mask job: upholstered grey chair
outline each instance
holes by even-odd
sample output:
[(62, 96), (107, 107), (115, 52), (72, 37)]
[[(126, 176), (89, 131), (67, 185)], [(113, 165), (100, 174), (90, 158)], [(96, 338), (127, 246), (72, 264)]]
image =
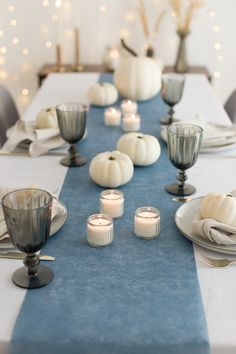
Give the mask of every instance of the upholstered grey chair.
[(9, 92), (4, 86), (0, 85), (0, 146), (2, 146), (6, 139), (6, 130), (12, 125), (19, 119), (19, 114), (13, 99), (10, 93)]
[(232, 123), (236, 124), (236, 91), (235, 89), (231, 95), (230, 95), (225, 104), (224, 107), (232, 122)]

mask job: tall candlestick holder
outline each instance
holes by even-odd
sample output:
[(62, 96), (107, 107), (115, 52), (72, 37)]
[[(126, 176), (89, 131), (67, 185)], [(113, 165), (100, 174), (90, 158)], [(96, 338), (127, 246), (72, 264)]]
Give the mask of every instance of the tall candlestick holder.
[(65, 70), (64, 66), (62, 64), (61, 46), (58, 43), (56, 46), (56, 71), (59, 72), (64, 72)]
[(80, 46), (79, 33), (79, 29), (77, 26), (74, 30), (75, 48), (75, 63), (73, 67), (74, 71), (79, 72), (83, 71), (84, 69), (83, 65), (81, 64), (80, 63)]

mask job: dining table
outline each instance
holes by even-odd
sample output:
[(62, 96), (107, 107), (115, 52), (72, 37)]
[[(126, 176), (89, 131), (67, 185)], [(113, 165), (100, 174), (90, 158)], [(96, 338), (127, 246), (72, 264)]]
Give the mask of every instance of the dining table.
[[(51, 284), (40, 289), (26, 290), (14, 285), (11, 279), (13, 272), (22, 265), (22, 260), (0, 259), (0, 354), (70, 353), (93, 354), (189, 353), (236, 354), (236, 266), (225, 268), (212, 268), (199, 259), (198, 251), (214, 258), (235, 258), (234, 254), (223, 254), (201, 247), (185, 237), (178, 229), (175, 223), (176, 211), (182, 206), (191, 205), (191, 201), (180, 201), (165, 191), (165, 185), (175, 180), (176, 171), (169, 161), (167, 145), (161, 138), (160, 119), (168, 110), (159, 93), (150, 100), (138, 103), (138, 111), (141, 117), (141, 132), (155, 136), (161, 145), (161, 155), (154, 165), (143, 167), (134, 167), (134, 178), (127, 184), (119, 188), (124, 194), (125, 203), (124, 214), (121, 218), (114, 220), (114, 241), (110, 246), (95, 248), (88, 244), (86, 237), (86, 223), (89, 216), (99, 212), (99, 195), (105, 189), (96, 185), (90, 178), (89, 167), (92, 158), (101, 152), (116, 150), (116, 142), (124, 133), (121, 126), (111, 127), (104, 126), (104, 107), (90, 106), (87, 116), (87, 135), (78, 145), (78, 149), (87, 160), (86, 166), (70, 168), (61, 165), (60, 160), (65, 152), (62, 148), (32, 159), (27, 153), (17, 154), (0, 154), (0, 188), (7, 187), (15, 189), (36, 185), (55, 194), (65, 204), (67, 211), (67, 220), (60, 230), (50, 237), (42, 253), (55, 256), (55, 261), (47, 264), (54, 271), (54, 278)], [(22, 117), (23, 121), (34, 121), (40, 109), (68, 102), (81, 102), (89, 105), (87, 90), (98, 81), (112, 81), (112, 74), (83, 73), (53, 73), (46, 78)], [(190, 198), (199, 198), (211, 192), (227, 193), (236, 189), (236, 146), (231, 148), (199, 153), (196, 164), (187, 171), (189, 182), (196, 187), (196, 193)], [(175, 117), (192, 122), (199, 114), (207, 122), (231, 126), (231, 122), (205, 75), (186, 74), (183, 96), (180, 102), (175, 108)], [(160, 209), (161, 227), (160, 235), (155, 240), (141, 240), (134, 235), (134, 215), (136, 208), (149, 205)], [(120, 100), (114, 105), (119, 108)]]

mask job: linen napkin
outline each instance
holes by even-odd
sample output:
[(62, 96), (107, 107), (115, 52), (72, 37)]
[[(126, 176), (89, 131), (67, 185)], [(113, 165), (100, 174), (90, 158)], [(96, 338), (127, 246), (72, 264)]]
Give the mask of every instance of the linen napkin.
[(236, 227), (227, 224), (221, 223), (213, 219), (207, 218), (209, 219), (200, 219), (198, 216), (193, 220), (192, 225), (192, 231), (196, 234), (201, 236), (209, 240), (214, 243), (224, 245), (231, 245), (236, 244)]
[[(65, 209), (63, 205), (59, 202), (57, 198), (53, 196), (52, 208), (51, 217), (51, 221), (55, 220), (56, 217), (59, 217), (64, 215)], [(6, 239), (10, 237), (7, 233), (7, 229), (5, 221), (2, 207), (0, 207), (0, 241)], [(4, 195), (11, 191), (15, 190), (17, 188), (1, 187), (0, 188), (0, 203)]]
[(224, 144), (230, 144), (234, 142), (236, 142), (236, 127), (232, 125), (233, 126), (226, 126), (214, 123), (208, 122), (205, 120), (203, 116), (199, 115), (198, 115), (188, 122), (201, 126), (203, 129), (202, 147), (215, 146), (220, 146)]
[(21, 143), (25, 141), (29, 141), (28, 151), (30, 156), (35, 157), (39, 156), (48, 152), (49, 150), (63, 146), (66, 142), (60, 137), (58, 128), (38, 129), (36, 127), (35, 122), (25, 122), (22, 120), (18, 120), (15, 125), (9, 128), (6, 133), (7, 139), (1, 150), (3, 152), (7, 153), (11, 152)]

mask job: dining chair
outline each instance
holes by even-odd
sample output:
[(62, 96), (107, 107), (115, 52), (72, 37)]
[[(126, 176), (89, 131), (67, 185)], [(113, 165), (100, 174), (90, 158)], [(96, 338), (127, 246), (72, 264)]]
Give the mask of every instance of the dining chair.
[(236, 124), (236, 88), (229, 97), (226, 102), (224, 106), (225, 110), (227, 113), (232, 122), (232, 123)]
[(6, 133), (7, 129), (15, 123), (19, 118), (19, 114), (16, 107), (14, 100), (7, 88), (2, 85), (0, 85), (0, 145), (1, 147), (4, 143), (6, 139)]

